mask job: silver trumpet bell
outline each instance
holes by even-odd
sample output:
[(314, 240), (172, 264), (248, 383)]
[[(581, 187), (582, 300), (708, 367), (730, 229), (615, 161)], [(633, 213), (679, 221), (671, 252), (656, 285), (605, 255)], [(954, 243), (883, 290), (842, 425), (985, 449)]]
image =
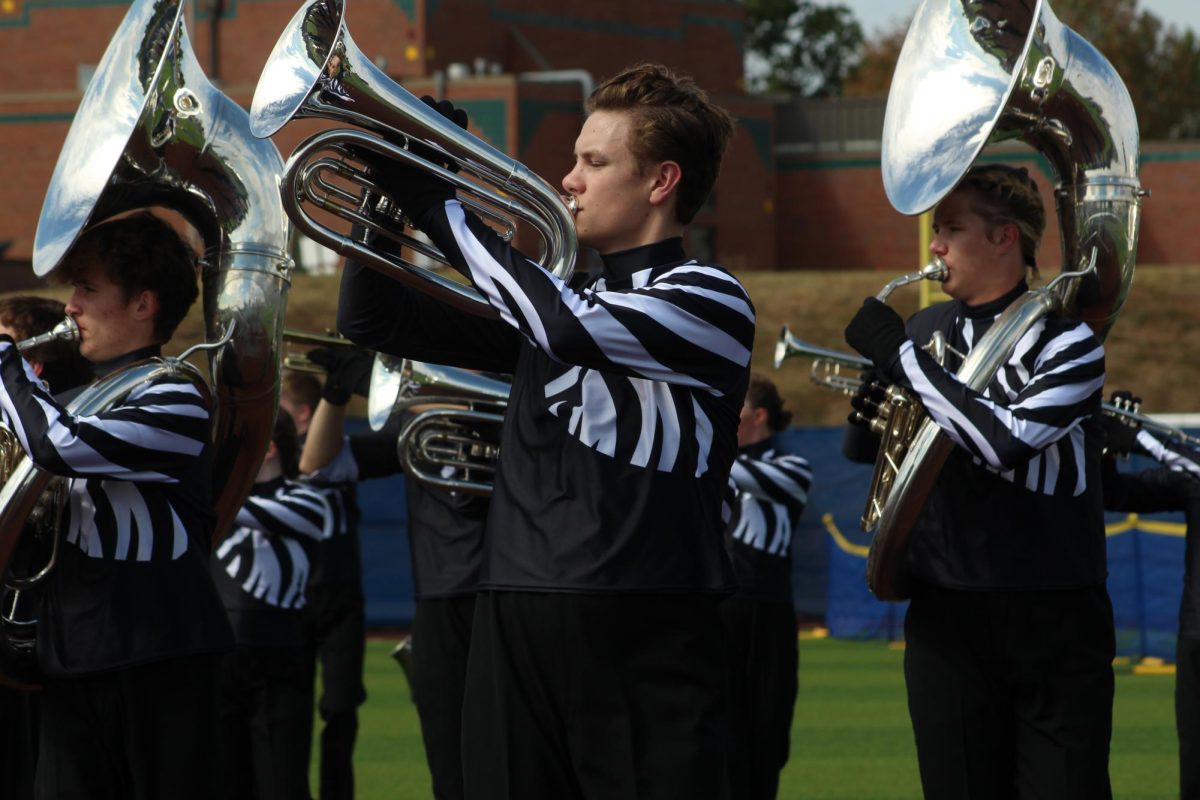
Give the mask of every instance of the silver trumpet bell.
[[(355, 153), (369, 152), (434, 174), (456, 187), (460, 201), (501, 229), (501, 235), (510, 238), (515, 234), (515, 221), (526, 222), (541, 235), (544, 252), (539, 264), (565, 281), (573, 272), (577, 248), (572, 198), (565, 201), (548, 183), (515, 160), (450, 122), (383, 73), (357, 47), (344, 24), (345, 0), (309, 0), (296, 13), (274, 47), (258, 83), (251, 108), (251, 129), (256, 136), (269, 138), (293, 119), (312, 117), (327, 119), (364, 129), (332, 129), (311, 136), (298, 146), (287, 162), (282, 189), (286, 210), (298, 229), (324, 246), (469, 312), (490, 317), (496, 313), (475, 289), (441, 276), (414, 261), (364, 245), (317, 222), (302, 206), (306, 201), (339, 218), (359, 224), (437, 262), (448, 264), (445, 256), (426, 241), (398, 232), (406, 221)], [(412, 152), (416, 149), (437, 154), (438, 165)], [(457, 172), (442, 167), (443, 162), (456, 165)]]

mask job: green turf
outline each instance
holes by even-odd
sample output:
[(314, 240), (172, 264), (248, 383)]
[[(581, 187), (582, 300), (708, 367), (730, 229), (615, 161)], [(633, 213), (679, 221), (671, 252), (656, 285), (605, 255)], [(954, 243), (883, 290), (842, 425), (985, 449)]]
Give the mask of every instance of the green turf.
[[(792, 740), (792, 757), (781, 778), (779, 800), (810, 799), (896, 800), (920, 797), (914, 747), (906, 709), (902, 672), (902, 651), (890, 649), (883, 643), (818, 639), (801, 641), (800, 691)], [(360, 711), (360, 731), (355, 763), (359, 800), (415, 800), (431, 797), (417, 719), (403, 674), (389, 655), (393, 640), (368, 641), (366, 665), (367, 701)], [(1160, 800), (1178, 795), (1172, 695), (1174, 678), (1169, 675), (1133, 675), (1128, 668), (1118, 668), (1111, 767), (1114, 795), (1121, 800)]]

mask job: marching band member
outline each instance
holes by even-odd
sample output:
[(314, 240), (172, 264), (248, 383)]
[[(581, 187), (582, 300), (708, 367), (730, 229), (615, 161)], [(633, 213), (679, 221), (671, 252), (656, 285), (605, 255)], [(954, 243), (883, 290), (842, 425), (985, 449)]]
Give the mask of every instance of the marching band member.
[(1107, 592), (1104, 520), (1099, 488), (1101, 436), (1098, 420), (1104, 376), (1104, 348), (1086, 325), (1064, 315), (1048, 315), (1032, 326), (983, 392), (971, 390), (921, 348), (937, 330), (954, 350), (968, 354), (1003, 310), (1026, 292), (1025, 274), (1045, 226), (1045, 211), (1035, 183), (1025, 170), (991, 163), (974, 167), (935, 210), (931, 250), (950, 270), (941, 287), (953, 299), (917, 312), (906, 325), (891, 307), (869, 297), (846, 329), (846, 342), (871, 360), (886, 379), (911, 389), (954, 446), (911, 533), (907, 561), (913, 591), (905, 622), (905, 675), (925, 797), (934, 798), (1038, 796), (1093, 799), (1111, 796), (1107, 770), (1112, 713), (1114, 636), (1112, 610)]
[[(304, 478), (324, 490), (334, 519), (332, 535), (315, 544), (313, 548), (305, 609), (306, 635), (311, 659), (320, 663), (322, 691), (316, 705), (323, 723), (319, 745), (318, 800), (352, 800), (354, 793), (353, 753), (357, 738), (358, 722), (357, 708), (367, 699), (363, 681), (366, 629), (361, 555), (358, 532), (357, 484), (352, 481), (338, 481), (310, 475), (302, 453), (299, 467)], [(345, 377), (347, 384), (323, 383), (312, 374), (290, 371), (284, 373), (279, 407), (292, 415), (305, 448), (313, 416), (322, 396), (349, 399), (354, 383), (367, 380), (369, 367), (366, 373)]]
[(298, 481), (299, 446), (295, 426), (286, 410), (278, 410), (271, 440), (251, 491), (235, 518), (232, 531), (219, 543), (213, 556), (212, 573), (234, 631), (236, 647), (221, 663), (221, 788), (218, 797), (290, 800), (309, 797), (309, 761), (313, 712), (313, 661), (307, 655), (303, 616), (309, 572), (311, 544), (331, 536), (333, 519), (323, 493)]
[[(463, 797), (462, 738), (463, 699), (488, 500), (423, 484), (410, 476), (405, 481), (409, 544), (415, 600), (408, 679), (417, 709), (435, 800), (458, 800)], [(397, 446), (400, 428), (413, 413), (409, 410), (395, 416), (379, 431), (344, 434), (346, 403), (328, 395), (318, 403), (306, 438), (302, 464), (306, 471), (340, 481), (360, 481), (402, 473)], [(327, 368), (327, 381), (347, 385), (346, 372), (356, 373), (355, 361), (371, 365), (371, 355), (349, 348), (319, 348), (308, 353), (309, 359)]]
[[(1176, 650), (1175, 713), (1179, 752), (1180, 797), (1184, 800), (1200, 799), (1200, 544), (1196, 541), (1200, 533), (1200, 453), (1192, 443), (1159, 436), (1106, 413), (1102, 418), (1106, 434), (1106, 453), (1103, 484), (1105, 508), (1111, 511), (1142, 513), (1183, 511), (1186, 524), (1184, 571)], [(1118, 472), (1114, 456), (1132, 453), (1142, 453), (1154, 459), (1161, 466), (1134, 473)], [(1138, 402), (1127, 392), (1114, 392), (1114, 405), (1121, 399)]]
[[(578, 200), (579, 242), (600, 252), (604, 271), (582, 287), (567, 285), (523, 256), (463, 207), (450, 186), (434, 175), (393, 164), (380, 164), (384, 189), (482, 293), (501, 319), (487, 319), (457, 310), (352, 262), (343, 271), (338, 328), (366, 348), (442, 364), (514, 374), (494, 492), (489, 510), (464, 700), (464, 772), (466, 797), (564, 798), (590, 796), (723, 798), (726, 717), (719, 603), (733, 582), (723, 543), (722, 497), (736, 449), (737, 420), (747, 386), (755, 316), (745, 289), (723, 269), (687, 258), (681, 235), (710, 192), (732, 129), (731, 118), (691, 82), (658, 65), (642, 65), (607, 80), (593, 92), (564, 188)], [(465, 114), (444, 102), (438, 110), (465, 127)]]
[[(0, 686), (0, 716), (5, 722), (0, 728), (0, 797), (24, 800), (32, 799), (38, 734), (36, 693)], [(27, 295), (0, 298), (0, 333), (9, 335), (17, 342), (51, 331), (66, 315), (64, 303), (50, 298)], [(63, 393), (90, 382), (92, 377), (90, 364), (78, 354), (77, 344), (56, 343), (50, 352), (41, 347), (37, 353), (23, 355), (34, 371), (56, 397), (62, 402)], [(35, 654), (23, 652), (27, 644), (6, 641), (4, 645), (16, 648), (19, 652), (4, 652), (0, 658), (27, 661)], [(10, 667), (19, 674), (21, 667), (14, 662)]]
[[(38, 616), (37, 656), (42, 675), (36, 796), (40, 798), (212, 798), (215, 788), (211, 766), (217, 745), (217, 662), (232, 643), (230, 627), (207, 568), (213, 525), (209, 402), (191, 381), (164, 375), (136, 386), (127, 397), (94, 416), (72, 415), (44, 390), (8, 335), (0, 335), (0, 415), (16, 432), (31, 461), (51, 473), (71, 479), (65, 527), (56, 567), (44, 585)], [(65, 311), (77, 320), (81, 335), (80, 351), (99, 377), (131, 362), (159, 354), (198, 294), (195, 254), (167, 223), (143, 212), (91, 227), (79, 239), (55, 274), (75, 287)]]
[(775, 434), (786, 429), (791, 418), (774, 383), (762, 375), (752, 374), (737, 433), (739, 449), (729, 477), (736, 488), (738, 509), (726, 538), (737, 581), (737, 592), (721, 605), (728, 651), (731, 729), (730, 760), (731, 797), (749, 800), (773, 800), (777, 794), (779, 775), (790, 754), (790, 735), (797, 692), (798, 644), (791, 576), (791, 540), (807, 501), (813, 473), (807, 460), (786, 450)]

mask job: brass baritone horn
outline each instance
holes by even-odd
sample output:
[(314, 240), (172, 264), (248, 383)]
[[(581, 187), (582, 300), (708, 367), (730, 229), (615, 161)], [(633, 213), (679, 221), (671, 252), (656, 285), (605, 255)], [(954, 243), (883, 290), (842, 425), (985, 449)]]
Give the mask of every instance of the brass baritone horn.
[[(549, 184), (516, 161), (441, 116), (377, 68), (354, 43), (344, 23), (345, 0), (308, 0), (296, 13), (275, 46), (257, 85), (251, 109), (251, 126), (255, 136), (270, 137), (292, 119), (316, 117), (352, 125), (365, 130), (337, 129), (320, 132), (301, 143), (288, 160), (282, 185), (286, 211), (301, 232), (334, 251), (469, 312), (490, 317), (496, 313), (477, 290), (441, 276), (399, 255), (367, 246), (316, 222), (303, 207), (306, 200), (339, 218), (357, 224), (443, 264), (449, 263), (442, 253), (422, 239), (400, 233), (406, 221), (373, 178), (361, 155), (367, 150), (379, 157), (433, 173), (456, 188), (461, 202), (500, 227), (507, 238), (515, 234), (515, 221), (525, 221), (540, 234), (545, 252), (540, 265), (566, 281), (573, 271), (577, 247), (572, 198), (566, 202)], [(438, 164), (416, 154), (430, 153)]]
[(500, 434), (511, 384), (507, 379), (464, 369), (405, 359), (400, 369), (401, 381), (395, 412), (411, 411), (413, 415), (401, 427), (397, 444), (399, 460), (407, 476), (428, 486), (480, 496), (490, 496), (493, 491), (497, 460), (500, 452)]

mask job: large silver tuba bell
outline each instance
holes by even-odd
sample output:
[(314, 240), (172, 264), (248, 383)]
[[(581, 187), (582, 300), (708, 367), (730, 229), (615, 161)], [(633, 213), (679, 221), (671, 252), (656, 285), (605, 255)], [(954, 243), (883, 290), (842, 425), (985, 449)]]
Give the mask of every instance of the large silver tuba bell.
[[(1043, 316), (1063, 309), (1089, 323), (1101, 339), (1107, 334), (1125, 299), (1133, 276), (1142, 193), (1138, 179), (1139, 136), (1135, 113), (1127, 90), (1110, 63), (1095, 48), (1057, 19), (1046, 0), (924, 0), (916, 13), (903, 46), (889, 94), (882, 145), (883, 180), (888, 199), (901, 213), (914, 214), (930, 209), (952, 191), (988, 143), (1018, 139), (1037, 149), (1054, 170), (1064, 269), (1049, 285), (1026, 293), (1003, 313), (966, 359), (956, 375), (972, 389), (983, 390), (1022, 336)], [(928, 418), (916, 432), (885, 498), (876, 498), (881, 512), (868, 560), (868, 585), (879, 599), (896, 600), (905, 596), (904, 575), (908, 536), (953, 444)]]
[[(182, 357), (137, 361), (85, 390), (67, 406), (75, 414), (99, 413), (127, 396), (137, 385), (163, 372), (185, 376), (214, 400), (213, 486), (217, 537), (223, 534), (249, 491), (269, 441), (279, 390), (280, 335), (292, 263), (287, 254), (290, 225), (279, 198), (278, 181), (284, 164), (275, 145), (251, 135), (248, 113), (212, 85), (198, 64), (187, 35), (183, 3), (178, 0), (134, 0), (94, 73), (60, 152), (39, 218), (32, 259), (35, 273), (43, 277), (59, 265), (85, 229), (138, 208), (164, 208), (186, 220), (203, 239), (202, 288), (207, 344), (196, 348), (209, 350), (208, 377)], [(50, 476), (23, 457), (0, 491), (0, 577), (6, 574), (15, 541)]]
[[(372, 177), (360, 154), (364, 152), (434, 173), (457, 188), (460, 201), (500, 227), (504, 236), (514, 236), (516, 220), (527, 223), (540, 234), (544, 249), (541, 265), (566, 281), (574, 269), (577, 244), (571, 205), (541, 178), (516, 161), (444, 118), (386, 75), (360, 52), (344, 23), (345, 0), (309, 0), (301, 6), (277, 42), (258, 83), (251, 108), (251, 126), (256, 136), (270, 137), (291, 120), (315, 116), (362, 128), (328, 130), (309, 137), (294, 150), (287, 163), (282, 189), (286, 210), (300, 231), (330, 249), (469, 312), (487, 316), (495, 313), (475, 289), (441, 276), (413, 260), (365, 245), (318, 222), (304, 208), (306, 202), (401, 244), (437, 262), (448, 264), (443, 254), (425, 240), (400, 233), (406, 221)], [(455, 172), (416, 153), (434, 154), (437, 161), (456, 165)]]

